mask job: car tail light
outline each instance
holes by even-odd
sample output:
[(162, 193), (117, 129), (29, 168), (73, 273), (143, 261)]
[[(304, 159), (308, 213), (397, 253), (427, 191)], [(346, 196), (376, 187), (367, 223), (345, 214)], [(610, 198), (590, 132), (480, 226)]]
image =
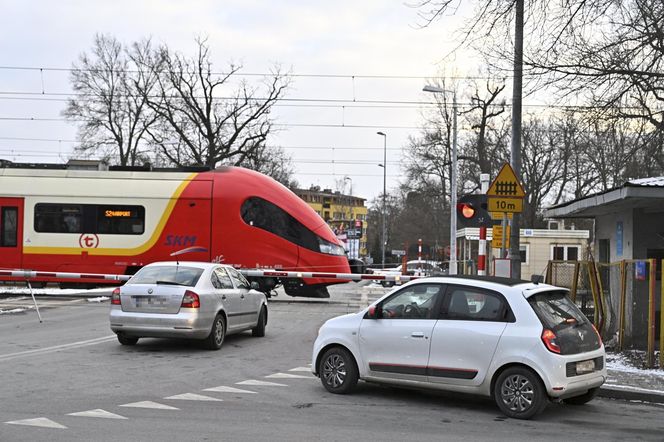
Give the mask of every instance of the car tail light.
[(199, 295), (192, 291), (187, 290), (184, 295), (181, 305), (181, 308), (200, 308), (200, 302)]
[(560, 354), (561, 350), (559, 346), (556, 341), (556, 335), (552, 330), (548, 329), (544, 329), (542, 333), (541, 338), (544, 344), (548, 350), (554, 353)]
[(595, 324), (591, 324), (593, 329), (595, 332), (598, 338), (600, 345), (601, 346), (603, 342), (602, 341), (601, 335), (599, 333), (597, 329), (594, 325)]
[(121, 305), (121, 300), (120, 295), (121, 291), (120, 288), (115, 288), (112, 293), (111, 302), (112, 305)]

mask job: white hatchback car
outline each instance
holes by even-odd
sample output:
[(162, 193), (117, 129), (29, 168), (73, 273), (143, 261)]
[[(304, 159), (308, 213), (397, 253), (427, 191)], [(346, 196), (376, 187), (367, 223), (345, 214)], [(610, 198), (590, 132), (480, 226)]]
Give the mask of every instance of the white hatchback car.
[(257, 290), (257, 283), (253, 286), (232, 266), (201, 262), (156, 262), (143, 267), (122, 286), (115, 289), (111, 297), (110, 326), (122, 345), (135, 345), (140, 337), (189, 338), (202, 340), (207, 348), (215, 350), (221, 348), (225, 335), (252, 329), (253, 336), (264, 337), (268, 316), (266, 295)]
[(493, 397), (501, 411), (509, 417), (527, 419), (542, 411), (550, 399), (562, 400), (571, 404), (582, 404), (591, 400), (606, 379), (605, 352), (601, 339), (591, 323), (568, 297), (568, 291), (562, 288), (505, 278), (481, 277), (434, 277), (413, 281), (393, 291), (360, 312), (330, 319), (321, 327), (313, 348), (312, 371), (321, 378), (323, 386), (332, 393), (349, 393), (359, 380), (478, 394)]

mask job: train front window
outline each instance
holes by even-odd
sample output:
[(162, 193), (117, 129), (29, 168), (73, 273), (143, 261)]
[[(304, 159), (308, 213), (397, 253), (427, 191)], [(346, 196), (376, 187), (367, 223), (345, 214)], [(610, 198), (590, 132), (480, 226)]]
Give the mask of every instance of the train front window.
[(287, 212), (274, 204), (261, 198), (255, 197), (251, 197), (243, 202), (241, 209), (241, 216), (244, 222), (250, 225), (270, 232), (307, 249), (322, 253), (336, 255), (345, 255), (345, 250), (340, 246), (327, 241), (319, 237)]
[(34, 210), (34, 228), (36, 232), (49, 233), (85, 233), (106, 234), (139, 235), (143, 233), (145, 228), (145, 208), (141, 206), (115, 205), (79, 204), (37, 203)]

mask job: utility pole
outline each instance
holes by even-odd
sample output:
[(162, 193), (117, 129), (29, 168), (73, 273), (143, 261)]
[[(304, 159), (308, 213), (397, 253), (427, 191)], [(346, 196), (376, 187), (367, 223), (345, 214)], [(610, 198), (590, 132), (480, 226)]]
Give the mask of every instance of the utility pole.
[[(522, 87), (523, 65), (523, 38), (524, 16), (524, 0), (516, 0), (515, 34), (514, 49), (513, 101), (511, 151), (511, 158), (510, 163), (519, 182), (521, 182), (521, 161), (522, 107)], [(521, 279), (520, 245), (519, 241), (520, 237), (520, 213), (514, 213), (511, 223), (510, 242), (510, 247), (509, 254), (511, 269), (511, 274), (513, 278)]]

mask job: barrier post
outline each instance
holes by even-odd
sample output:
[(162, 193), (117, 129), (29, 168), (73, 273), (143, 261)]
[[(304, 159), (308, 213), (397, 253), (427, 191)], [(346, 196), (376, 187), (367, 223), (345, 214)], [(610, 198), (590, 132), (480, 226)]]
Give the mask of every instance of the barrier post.
[(39, 321), (41, 323), (43, 322), (42, 319), (37, 302), (29, 279), (26, 280), (34, 305), (35, 305), (35, 308), (38, 315)]
[(627, 277), (626, 268), (626, 261), (623, 259), (620, 264), (620, 276), (621, 290), (620, 294), (619, 317), (619, 326), (618, 349), (620, 351), (622, 351), (624, 343), (625, 326), (626, 292), (626, 281)]
[[(659, 348), (659, 368), (664, 370), (664, 277), (660, 276), (661, 281), (660, 294), (660, 325)], [(662, 259), (660, 269), (664, 274), (664, 259)]]
[(655, 298), (656, 276), (656, 259), (649, 259), (648, 261), (650, 266), (649, 273), (649, 289), (648, 312), (648, 336), (646, 366), (648, 368), (653, 368), (654, 364), (655, 324)]
[(578, 286), (578, 282), (580, 263), (576, 260), (575, 265), (573, 278), (571, 292), (572, 302), (576, 303), (577, 292)]
[(477, 274), (481, 276), (486, 276), (486, 262), (487, 248), (486, 241), (487, 229), (484, 225), (479, 228), (479, 246), (478, 255)]

